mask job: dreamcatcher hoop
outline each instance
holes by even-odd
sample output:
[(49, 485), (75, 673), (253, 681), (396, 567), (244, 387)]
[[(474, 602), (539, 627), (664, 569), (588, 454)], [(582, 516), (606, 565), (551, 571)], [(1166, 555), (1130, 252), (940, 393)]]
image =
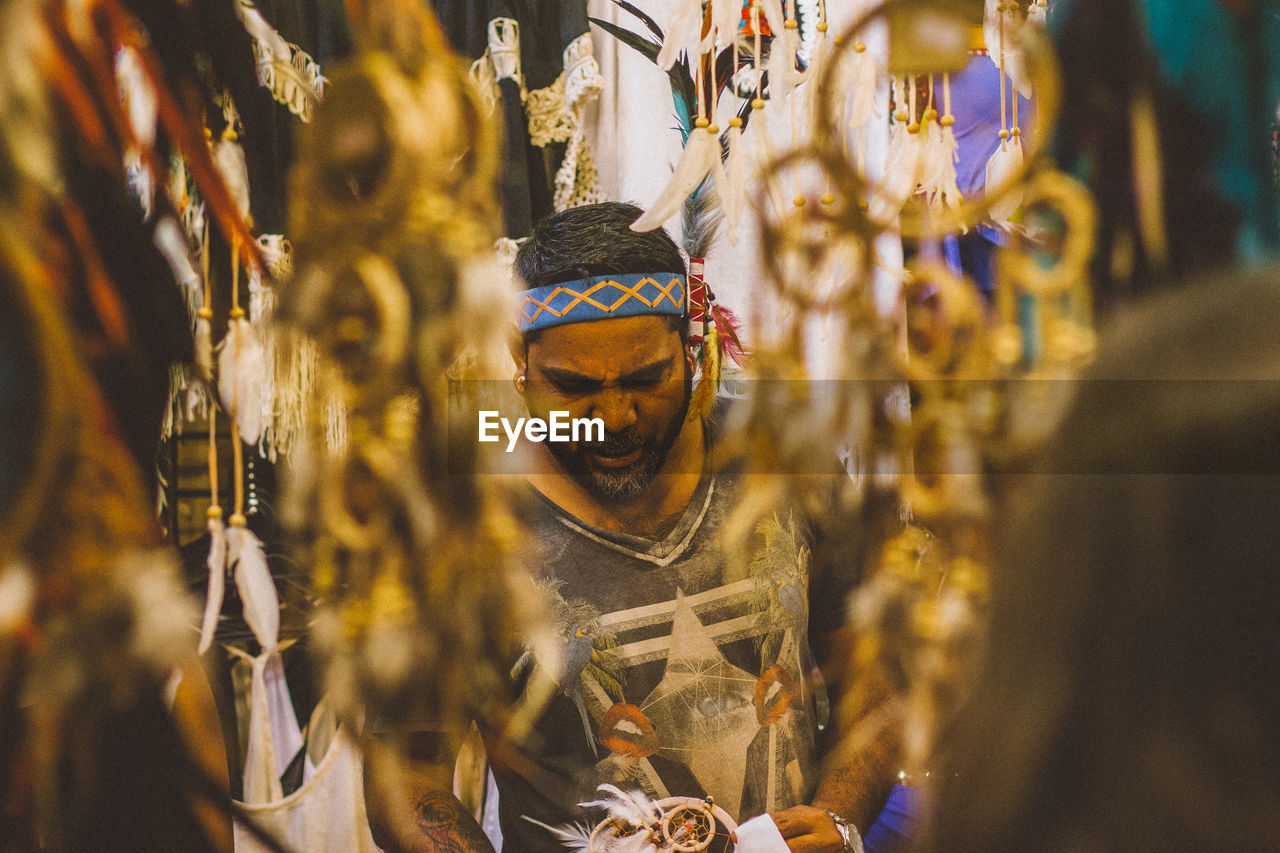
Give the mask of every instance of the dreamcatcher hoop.
[(655, 820), (651, 825), (641, 827), (612, 815), (596, 825), (589, 838), (587, 853), (609, 853), (612, 841), (632, 837), (640, 833), (648, 833), (648, 843), (651, 850), (675, 853), (699, 853), (710, 848), (716, 840), (722, 838), (727, 842), (726, 851), (732, 851), (737, 841), (737, 822), (710, 798), (669, 797), (654, 802)]

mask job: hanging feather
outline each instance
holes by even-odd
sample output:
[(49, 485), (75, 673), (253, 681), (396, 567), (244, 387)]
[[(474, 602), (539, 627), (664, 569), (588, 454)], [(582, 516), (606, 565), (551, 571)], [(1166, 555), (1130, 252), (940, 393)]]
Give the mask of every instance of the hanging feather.
[(277, 591), (269, 570), (262, 544), (256, 535), (243, 525), (243, 521), (234, 516), (226, 531), (227, 562), (234, 572), (236, 585), (242, 602), (245, 621), (264, 650), (277, 646), (279, 628), (279, 603)]
[(597, 792), (604, 792), (612, 796), (578, 804), (583, 808), (603, 808), (613, 817), (637, 827), (645, 827), (662, 818), (662, 810), (641, 791), (626, 792), (608, 783), (597, 786)]
[(158, 218), (153, 231), (153, 243), (165, 258), (176, 282), (186, 287), (199, 288), (201, 284), (201, 278), (191, 260), (191, 248), (186, 235), (177, 220), (171, 214)]
[(555, 827), (537, 820), (526, 815), (522, 815), (522, 819), (546, 830), (552, 834), (573, 853), (595, 853), (592, 844), (592, 829), (582, 823), (566, 824), (560, 827)]
[(809, 122), (811, 127), (818, 127), (822, 120), (821, 109), (822, 99), (816, 89), (824, 75), (829, 53), (827, 34), (823, 30), (817, 35), (812, 57), (804, 76), (809, 83), (807, 89)]
[(983, 31), (985, 45), (989, 59), (1011, 79), (1016, 90), (1024, 97), (1031, 97), (1031, 84), (1021, 52), (1021, 32), (1024, 20), (1020, 16), (1020, 9), (1017, 3), (1000, 0), (985, 0)]
[(1028, 8), (1026, 19), (1026, 25), (1037, 27), (1044, 29), (1047, 24), (1047, 15), (1048, 7), (1047, 0), (1034, 0)]
[(737, 229), (746, 206), (746, 162), (742, 152), (742, 125), (731, 125), (726, 133), (727, 153), (724, 169), (725, 186), (720, 191), (721, 203), (730, 243), (736, 246), (738, 238)]
[(704, 180), (685, 200), (681, 209), (682, 246), (690, 259), (705, 258), (709, 251), (723, 220), (723, 214), (719, 202), (719, 188), (725, 172), (718, 156), (712, 159), (712, 172), (716, 177), (716, 181)]
[(679, 56), (697, 35), (703, 18), (700, 0), (678, 0), (667, 27), (665, 36), (655, 61), (663, 71), (670, 71)]
[(798, 29), (785, 28), (776, 32), (771, 45), (768, 69), (769, 91), (770, 96), (777, 103), (803, 81), (803, 75), (796, 69), (796, 56), (800, 45)]
[(198, 650), (198, 654), (204, 654), (212, 644), (216, 631), (217, 623), (224, 597), (227, 562), (227, 548), (226, 533), (219, 509), (216, 514), (211, 506), (208, 527), (210, 538), (210, 549), (207, 559), (208, 585)]
[(935, 206), (944, 209), (957, 209), (963, 202), (963, 197), (958, 187), (956, 166), (959, 160), (958, 146), (952, 122), (941, 126), (940, 131), (942, 139), (941, 148), (943, 153), (940, 169), (935, 185), (937, 194)]
[(986, 168), (986, 191), (989, 196), (1000, 196), (991, 207), (989, 214), (990, 219), (998, 224), (1007, 221), (1022, 204), (1023, 189), (1015, 183), (1023, 165), (1023, 151), (1019, 135), (1013, 135), (1003, 141), (988, 161)]
[(251, 223), (248, 172), (244, 152), (237, 140), (237, 134), (228, 127), (212, 147), (213, 161), (227, 188), (236, 211), (244, 222)]
[[(852, 97), (847, 116), (847, 127), (852, 131), (860, 131), (873, 115), (880, 115), (875, 106), (880, 73), (876, 58), (859, 42), (854, 45), (855, 56), (853, 61)], [(857, 50), (859, 44), (863, 47), (862, 51)]]
[(755, 5), (760, 8), (764, 15), (769, 28), (775, 36), (785, 30), (786, 17), (781, 0), (755, 0)]
[(195, 331), (195, 351), (196, 363), (202, 378), (206, 381), (211, 381), (213, 374), (213, 351), (211, 322), (212, 312), (205, 306), (200, 309), (197, 317)]
[(921, 172), (920, 189), (931, 201), (940, 190), (948, 154), (945, 149), (945, 142), (940, 125), (935, 121), (926, 121), (922, 127), (921, 133), (925, 136), (923, 165)]
[(705, 419), (709, 417), (714, 406), (721, 375), (721, 345), (718, 324), (710, 323), (700, 349), (699, 359), (701, 370), (701, 377), (691, 400), (687, 420), (692, 421), (698, 418)]
[(890, 223), (896, 219), (908, 199), (915, 191), (923, 164), (924, 144), (923, 134), (909, 132), (905, 122), (898, 122), (895, 126), (889, 145), (884, 175), (869, 201), (869, 215), (874, 221), (884, 224)]
[(727, 355), (739, 366), (743, 366), (745, 355), (740, 336), (741, 321), (731, 310), (722, 306), (717, 302), (713, 302), (711, 308), (712, 317), (716, 328), (720, 350), (722, 355)]
[(741, 0), (711, 0), (711, 10), (715, 33), (715, 41), (719, 44), (730, 44), (736, 39), (741, 19), (742, 5)]
[(223, 406), (234, 418), (243, 441), (252, 446), (257, 445), (264, 429), (263, 408), (264, 382), (266, 367), (265, 353), (257, 334), (248, 320), (241, 316), (229, 321), (219, 360), (218, 393)]
[(157, 93), (144, 72), (137, 54), (131, 48), (123, 47), (117, 52), (115, 68), (117, 84), (124, 101), (127, 118), (133, 136), (139, 146), (149, 150), (154, 146), (158, 119)]
[(701, 184), (720, 157), (719, 137), (699, 128), (692, 133), (676, 166), (671, 180), (643, 215), (629, 227), (636, 232), (645, 232), (660, 227), (668, 218), (676, 213), (689, 195)]

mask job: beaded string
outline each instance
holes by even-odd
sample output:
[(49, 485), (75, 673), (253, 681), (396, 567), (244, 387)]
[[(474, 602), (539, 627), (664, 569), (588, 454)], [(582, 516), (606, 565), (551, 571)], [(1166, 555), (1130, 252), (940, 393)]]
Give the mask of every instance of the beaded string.
[[(228, 522), (233, 526), (240, 527), (246, 526), (246, 519), (243, 513), (244, 490), (243, 477), (243, 451), (237, 416), (238, 408), (238, 377), (233, 376), (231, 386), (231, 424), (234, 471), (233, 511)], [(238, 238), (233, 236), (231, 240), (232, 294), (231, 322), (235, 323), (245, 318), (245, 311), (239, 304), (239, 247)], [(240, 359), (241, 334), (237, 333), (235, 337), (232, 365), (235, 371)]]
[[(208, 407), (208, 443), (207, 458), (210, 487), (210, 504), (207, 510), (207, 517), (212, 520), (222, 519), (223, 511), (219, 503), (218, 472), (218, 460), (216, 440), (216, 420), (217, 404), (215, 395)], [(209, 237), (208, 222), (205, 221), (201, 241), (201, 269), (204, 293), (202, 305), (197, 315), (208, 322), (212, 317), (212, 288), (209, 272)]]

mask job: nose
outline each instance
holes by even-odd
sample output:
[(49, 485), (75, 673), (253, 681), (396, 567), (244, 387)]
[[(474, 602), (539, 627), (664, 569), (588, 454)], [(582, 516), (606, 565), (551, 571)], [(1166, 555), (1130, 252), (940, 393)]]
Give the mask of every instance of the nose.
[(604, 423), (606, 434), (620, 433), (637, 424), (638, 416), (632, 395), (623, 390), (614, 388), (603, 389), (593, 402), (590, 416), (600, 418)]

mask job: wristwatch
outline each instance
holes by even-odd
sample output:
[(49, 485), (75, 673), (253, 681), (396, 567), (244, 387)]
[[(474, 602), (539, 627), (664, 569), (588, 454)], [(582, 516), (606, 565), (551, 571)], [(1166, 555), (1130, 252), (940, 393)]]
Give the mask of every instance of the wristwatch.
[(843, 841), (842, 853), (864, 853), (861, 836), (853, 824), (832, 810), (823, 808), (823, 811), (831, 817)]

